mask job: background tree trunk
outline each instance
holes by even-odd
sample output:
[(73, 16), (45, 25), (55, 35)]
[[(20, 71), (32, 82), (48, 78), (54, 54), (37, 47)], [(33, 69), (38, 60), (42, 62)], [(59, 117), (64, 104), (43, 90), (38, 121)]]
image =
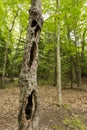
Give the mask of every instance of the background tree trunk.
[[(63, 105), (62, 104), (62, 100), (61, 89), (61, 65), (60, 52), (60, 20), (58, 20), (58, 26), (57, 39), (57, 81), (58, 95), (58, 99), (59, 97), (58, 102), (59, 106)], [(57, 2), (57, 8), (58, 18), (60, 15), (60, 0), (56, 0)]]
[(71, 59), (71, 88), (72, 90), (75, 86), (76, 81), (77, 83), (76, 78), (76, 70), (74, 69), (76, 69), (74, 60), (75, 60), (73, 57), (72, 55), (70, 59)]
[(77, 87), (80, 87), (81, 83), (81, 71), (80, 58), (79, 50), (77, 40), (78, 42), (78, 39), (76, 29), (74, 30), (75, 42), (75, 46), (77, 47), (76, 56), (76, 79)]
[[(12, 24), (10, 29), (8, 29), (9, 31), (8, 30), (8, 35), (6, 45), (5, 54), (4, 58), (3, 71), (3, 75), (2, 73), (3, 77), (3, 85), (5, 81), (6, 67), (8, 54), (8, 51), (10, 39), (11, 33), (13, 29), (15, 22), (16, 19), (18, 15), (19, 9), (18, 7), (16, 14), (13, 19)], [(8, 28), (8, 27), (7, 26), (7, 28)]]
[(81, 67), (80, 63), (81, 59), (80, 61), (81, 58), (79, 52), (76, 52), (76, 79), (77, 87), (80, 87), (81, 85)]
[(54, 51), (54, 58), (55, 62), (54, 60), (55, 65), (54, 68), (54, 81), (53, 86), (56, 86), (57, 84), (57, 48), (55, 46)]
[(84, 51), (85, 51), (85, 47), (86, 43), (85, 45), (85, 40), (87, 29), (87, 28), (86, 28), (83, 33), (82, 38), (82, 43), (81, 56), (81, 71), (83, 75), (85, 68), (84, 70), (85, 66), (84, 68), (85, 63), (85, 59), (86, 61)]
[(41, 0), (32, 0), (31, 3), (31, 9), (29, 11), (30, 15), (28, 28), (27, 33), (26, 39), (25, 50), (23, 62), (20, 75), (20, 99), (19, 114), (18, 118), (19, 126), (19, 130), (38, 130), (38, 115), (37, 117), (38, 109), (37, 92), (37, 75), (38, 57), (38, 45), (40, 37), (40, 33), (43, 22), (42, 18), (41, 9)]

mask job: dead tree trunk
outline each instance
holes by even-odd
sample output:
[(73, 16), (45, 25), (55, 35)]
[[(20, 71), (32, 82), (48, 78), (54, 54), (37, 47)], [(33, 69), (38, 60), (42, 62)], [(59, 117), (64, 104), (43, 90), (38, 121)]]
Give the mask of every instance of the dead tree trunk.
[(42, 18), (41, 9), (41, 0), (32, 0), (31, 3), (31, 7), (29, 11), (30, 15), (29, 19), (29, 23), (27, 33), (26, 39), (25, 50), (23, 62), (20, 75), (20, 98), (19, 113), (18, 118), (19, 126), (18, 130), (38, 130), (38, 115), (37, 117), (38, 109), (37, 92), (37, 75), (38, 57), (38, 45), (40, 37), (40, 33), (43, 22)]

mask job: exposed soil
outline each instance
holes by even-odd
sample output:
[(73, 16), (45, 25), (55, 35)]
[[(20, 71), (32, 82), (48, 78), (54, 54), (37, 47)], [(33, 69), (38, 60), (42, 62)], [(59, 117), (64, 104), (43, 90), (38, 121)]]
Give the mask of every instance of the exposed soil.
[[(62, 107), (58, 107), (58, 103), (57, 90), (56, 88), (51, 86), (49, 87), (44, 86), (40, 86), (38, 90), (39, 90), (39, 98), (40, 108), (39, 117), (40, 119), (39, 124), (40, 130), (87, 130), (87, 91), (80, 91), (68, 89), (64, 89), (62, 93), (63, 99), (63, 105)], [(18, 123), (17, 122), (19, 96), (19, 89), (16, 87), (11, 88), (1, 89), (0, 92), (0, 130), (17, 130)]]

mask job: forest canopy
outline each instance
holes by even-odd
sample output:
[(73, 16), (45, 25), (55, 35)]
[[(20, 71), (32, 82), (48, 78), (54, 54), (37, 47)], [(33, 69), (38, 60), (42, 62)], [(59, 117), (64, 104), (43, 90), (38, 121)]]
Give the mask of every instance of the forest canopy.
[[(66, 84), (70, 83), (72, 87), (74, 83), (78, 85), (76, 86), (79, 86), (81, 82), (87, 75), (87, 4), (86, 0), (65, 0), (61, 1), (60, 13), (59, 17), (56, 11), (56, 1), (50, 0), (42, 0), (42, 11), (44, 22), (43, 28), (41, 34), (40, 42), (39, 47), (39, 56), (38, 77), (38, 83), (41, 84), (47, 84), (56, 85), (57, 69), (56, 57), (57, 39), (57, 25), (59, 21), (60, 23), (60, 44), (61, 62), (62, 84)], [(19, 77), (20, 70), (22, 62), (24, 50), (24, 46), (26, 39), (26, 32), (28, 23), (29, 7), (30, 5), (29, 0), (13, 0), (15, 1), (9, 0), (1, 0), (0, 7), (1, 11), (0, 12), (0, 74), (1, 80), (3, 76), (4, 77), (10, 78), (10, 80), (14, 80), (15, 77)]]

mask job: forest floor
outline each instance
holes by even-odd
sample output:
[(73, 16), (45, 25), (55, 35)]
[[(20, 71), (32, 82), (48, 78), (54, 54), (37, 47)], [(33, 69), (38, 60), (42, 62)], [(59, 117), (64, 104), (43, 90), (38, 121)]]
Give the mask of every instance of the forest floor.
[[(87, 91), (74, 89), (75, 90), (68, 89), (64, 89), (62, 92), (63, 102), (63, 106), (61, 107), (58, 106), (58, 103), (57, 90), (55, 87), (49, 86), (41, 86), (38, 88), (39, 92), (39, 99), (40, 105), (39, 117), (40, 119), (39, 124), (40, 130), (87, 130)], [(17, 130), (18, 122), (17, 124), (19, 98), (19, 91), (18, 87), (8, 87), (10, 88), (0, 89), (0, 130)]]

